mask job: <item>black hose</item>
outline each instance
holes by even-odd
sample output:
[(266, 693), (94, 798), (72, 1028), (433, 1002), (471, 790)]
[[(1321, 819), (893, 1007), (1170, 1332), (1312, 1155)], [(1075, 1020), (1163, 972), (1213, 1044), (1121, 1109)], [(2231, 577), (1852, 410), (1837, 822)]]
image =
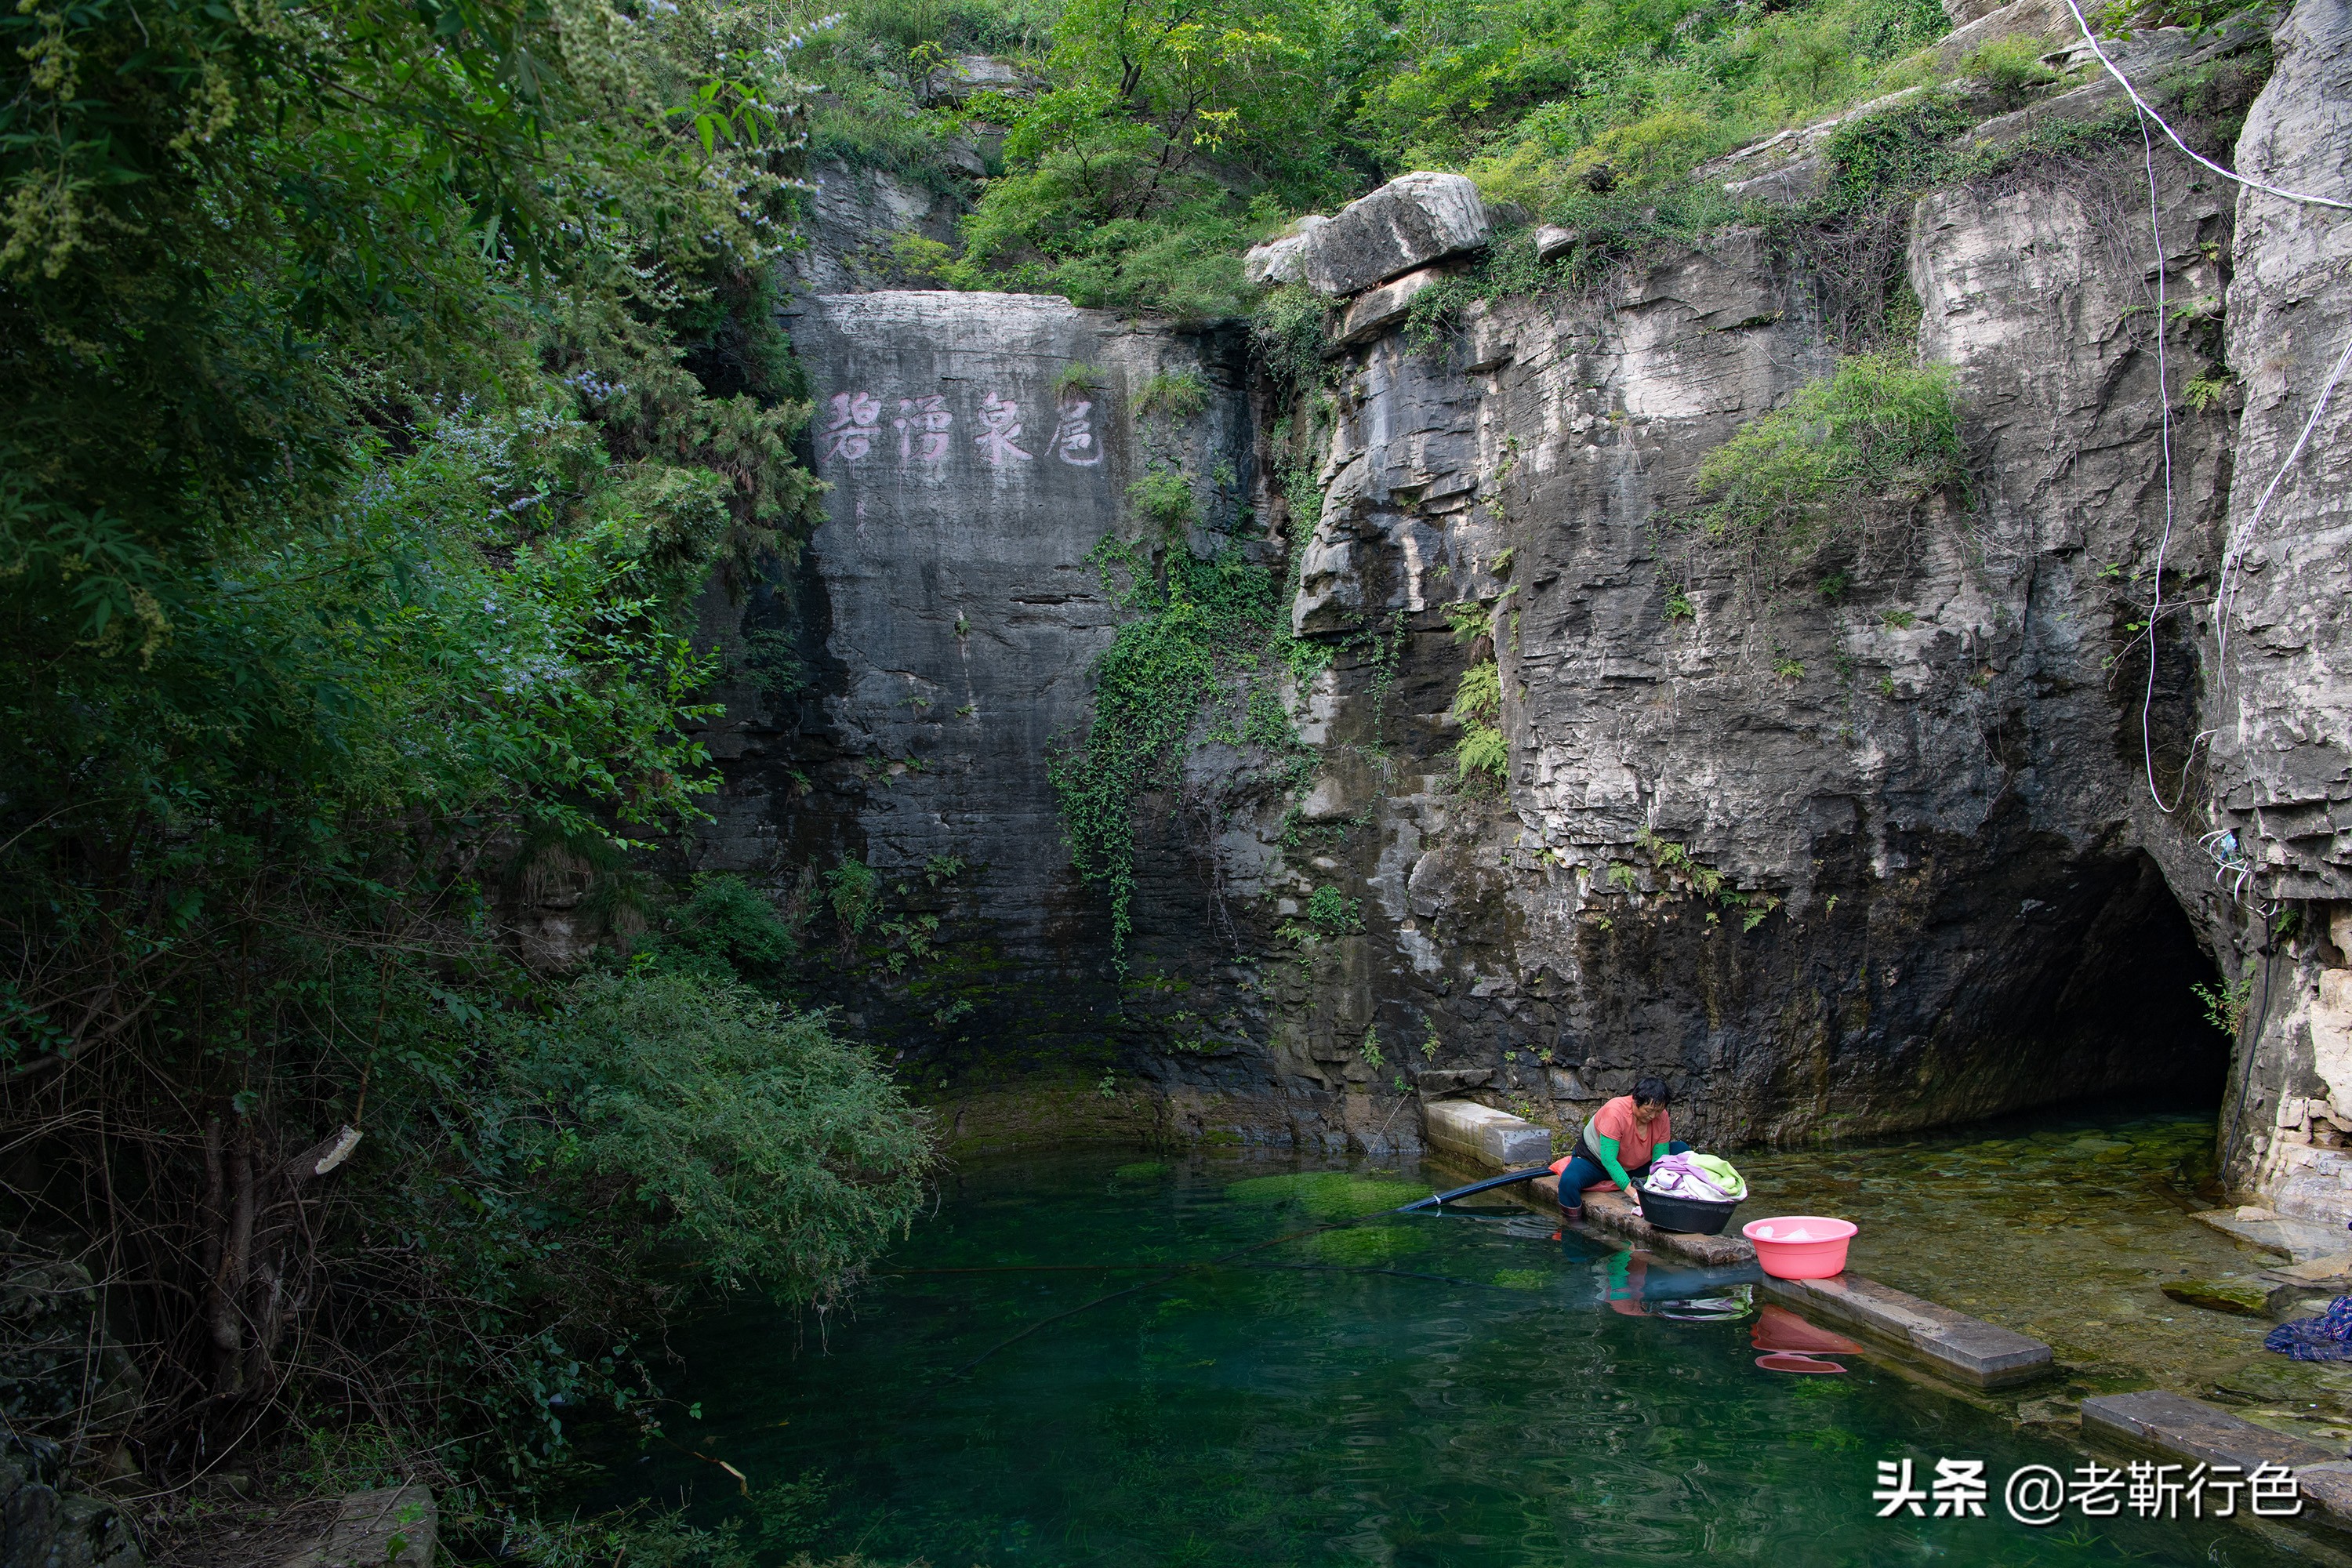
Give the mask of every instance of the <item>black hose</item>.
[(2254, 1062), (2271, 997), (2271, 986), (2275, 942), (2273, 938), (2260, 950), (2263, 960), (2263, 982), (2261, 1004), (2252, 1028), (2244, 1044), (2244, 1057), (2237, 1104), (2222, 1140), (2219, 1175), (2225, 1187), (2229, 1180), (2229, 1164), (2233, 1158), (2254, 1067)]
[(1401, 1213), (1410, 1212), (1494, 1188), (1526, 1181), (1554, 1173), (1549, 1166), (1546, 1165), (1508, 1173), (1423, 1198), (1400, 1206), (1392, 1212)]

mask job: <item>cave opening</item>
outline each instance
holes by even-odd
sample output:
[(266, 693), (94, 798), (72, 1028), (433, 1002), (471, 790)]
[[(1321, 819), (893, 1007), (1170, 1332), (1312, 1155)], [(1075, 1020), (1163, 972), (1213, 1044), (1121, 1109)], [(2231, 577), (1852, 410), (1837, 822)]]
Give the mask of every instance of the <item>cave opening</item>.
[(2067, 875), (2020, 897), (1981, 986), (1955, 1020), (1964, 1037), (2011, 1042), (2008, 1069), (2019, 1075), (2007, 1100), (2011, 1107), (2135, 1104), (2204, 1111), (2219, 1109), (2231, 1066), (2231, 1036), (2212, 1018), (2228, 1016), (2221, 974), (2155, 861), (2143, 851), (2070, 869)]

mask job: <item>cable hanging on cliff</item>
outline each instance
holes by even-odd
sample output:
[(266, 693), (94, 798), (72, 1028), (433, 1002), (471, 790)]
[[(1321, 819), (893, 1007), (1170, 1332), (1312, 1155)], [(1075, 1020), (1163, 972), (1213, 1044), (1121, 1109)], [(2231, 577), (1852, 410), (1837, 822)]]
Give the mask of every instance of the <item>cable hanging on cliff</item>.
[[(2158, 376), (2163, 424), (2162, 443), (2166, 503), (2147, 628), (2149, 665), (2144, 689), (2142, 719), (2144, 765), (2152, 799), (2162, 813), (2172, 814), (2181, 802), (2166, 805), (2154, 773), (2151, 724), (2164, 564), (2175, 520), (2176, 501), (2172, 442), (2173, 427), (2166, 357), (2168, 257), (2162, 237), (2159, 196), (2148, 126), (2151, 121), (2190, 160), (2231, 182), (2289, 201), (2352, 213), (2352, 203), (2284, 188), (2237, 173), (2196, 152), (2144, 98), (2100, 45), (2076, 0), (2064, 0), (2084, 42), (2134, 104), (2140, 121), (2150, 202), (2150, 225), (2156, 250)], [(2316, 428), (2352, 358), (2352, 338), (2348, 338), (2302, 432), (2244, 523), (2233, 531), (2225, 547), (2214, 597), (2217, 678), (2226, 682), (2227, 606), (2236, 565), (2255, 526)], [(2185, 763), (2181, 790), (2185, 798), (2188, 768)]]
[(2151, 119), (2182, 153), (2200, 164), (2231, 181), (2288, 200), (2352, 212), (2352, 203), (2285, 189), (2240, 174), (2191, 149), (2176, 131), (2143, 99), (2136, 88), (2102, 48), (2075, 0), (2064, 0), (2085, 41), (2106, 70), (2122, 87), (2146, 121)]
[(2168, 258), (2161, 227), (2159, 194), (2147, 114), (2143, 111), (2140, 121), (2150, 208), (2150, 227), (2156, 253), (2156, 339), (2165, 501), (2164, 521), (2154, 566), (2151, 605), (2147, 618), (2148, 666), (2144, 685), (2142, 721), (2144, 766), (2150, 795), (2161, 813), (2170, 816), (2186, 797), (2188, 787), (2187, 767), (2185, 763), (2179, 795), (2170, 805), (2163, 800), (2153, 765), (2152, 710), (2157, 675), (2163, 574), (2175, 520), (2176, 504), (2173, 442), (2174, 424), (2169, 395), (2167, 350)]

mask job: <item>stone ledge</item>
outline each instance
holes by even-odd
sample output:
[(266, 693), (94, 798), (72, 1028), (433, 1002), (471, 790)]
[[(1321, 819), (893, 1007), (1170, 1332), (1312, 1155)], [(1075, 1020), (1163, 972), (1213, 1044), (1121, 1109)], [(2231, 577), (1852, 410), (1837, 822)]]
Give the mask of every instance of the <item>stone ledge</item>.
[[(1715, 1267), (1735, 1267), (1754, 1262), (1754, 1246), (1738, 1235), (1708, 1236), (1661, 1230), (1645, 1220), (1622, 1193), (1612, 1188), (1585, 1193), (1582, 1205), (1585, 1222), (1612, 1230), (1653, 1249)], [(1559, 1178), (1547, 1175), (1529, 1184), (1531, 1196), (1557, 1210)]]
[(1336, 347), (1352, 347), (1372, 340), (1405, 321), (1415, 298), (1444, 275), (1442, 268), (1431, 267), (1415, 270), (1360, 295), (1350, 303), (1343, 317)]
[(2194, 1213), (2191, 1217), (2212, 1228), (2263, 1249), (2285, 1254), (2296, 1264), (2345, 1254), (2347, 1232), (2337, 1225), (2294, 1218), (2248, 1206), (2241, 1210), (2221, 1209)]
[(437, 1509), (429, 1487), (413, 1485), (349, 1494), (342, 1498), (327, 1540), (285, 1561), (281, 1568), (431, 1568), (436, 1557)]
[(2320, 1445), (2266, 1428), (2202, 1402), (2166, 1391), (2149, 1390), (2085, 1398), (2080, 1407), (2083, 1431), (2135, 1447), (2152, 1449), (2192, 1464), (2235, 1465), (2249, 1472), (2261, 1464), (2278, 1464), (2295, 1470), (2306, 1507), (2302, 1517), (2352, 1530), (2352, 1465)]
[(1550, 1162), (1552, 1157), (1550, 1131), (1510, 1113), (1468, 1100), (1442, 1100), (1422, 1107), (1427, 1143), (1499, 1172)]
[(1949, 1376), (1979, 1389), (2003, 1388), (2032, 1381), (2053, 1370), (2053, 1353), (2043, 1342), (1858, 1276), (1843, 1274), (1822, 1279), (1786, 1280), (1765, 1277), (1760, 1287), (1769, 1295), (1808, 1312), (1871, 1332), (1909, 1347)]
[[(1758, 1270), (1760, 1289), (1808, 1316), (1859, 1330), (1906, 1350), (1943, 1376), (1969, 1387), (1989, 1390), (2009, 1387), (2036, 1380), (2054, 1369), (2054, 1354), (2044, 1342), (1858, 1276), (1844, 1273), (1823, 1280), (1780, 1281)], [(1611, 1188), (1584, 1194), (1584, 1222), (1616, 1232), (1651, 1249), (1715, 1267), (1737, 1267), (1755, 1261), (1754, 1245), (1738, 1235), (1710, 1237), (1659, 1230), (1643, 1219), (1622, 1194)], [(1529, 1182), (1523, 1190), (1528, 1205), (1558, 1212), (1558, 1177), (1545, 1176)]]

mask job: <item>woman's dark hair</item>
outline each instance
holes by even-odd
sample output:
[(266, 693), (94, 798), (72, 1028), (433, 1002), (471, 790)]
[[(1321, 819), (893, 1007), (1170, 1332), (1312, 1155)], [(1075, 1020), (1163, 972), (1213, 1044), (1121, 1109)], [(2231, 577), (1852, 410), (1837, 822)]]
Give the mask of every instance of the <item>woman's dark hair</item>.
[(1634, 1084), (1631, 1096), (1636, 1102), (1664, 1106), (1669, 1101), (1669, 1091), (1664, 1079), (1654, 1075), (1641, 1077)]

